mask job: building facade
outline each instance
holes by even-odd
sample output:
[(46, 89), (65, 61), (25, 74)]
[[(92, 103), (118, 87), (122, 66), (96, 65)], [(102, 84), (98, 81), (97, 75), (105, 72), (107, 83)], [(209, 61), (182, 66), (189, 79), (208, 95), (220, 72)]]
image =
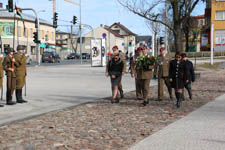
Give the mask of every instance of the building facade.
[(213, 31), (214, 29), (213, 36), (213, 45), (214, 51), (225, 51), (225, 25), (224, 27), (225, 21), (225, 0), (206, 0), (206, 6), (205, 13), (206, 25), (204, 29), (204, 31), (201, 36), (201, 50), (206, 50), (210, 51), (211, 43), (211, 26), (213, 23)]
[(214, 28), (214, 42), (213, 40), (214, 46), (214, 50), (217, 51), (225, 51), (225, 0), (212, 0), (211, 3), (211, 24), (213, 24)]
[[(1, 52), (5, 51), (8, 47), (14, 47), (15, 50), (18, 44), (19, 45), (23, 45), (25, 48), (25, 52), (31, 56), (34, 61), (36, 59), (35, 54), (36, 56), (36, 43), (33, 42), (34, 38), (33, 37), (33, 33), (36, 32), (35, 23), (35, 17), (30, 15), (24, 14), (22, 14), (23, 20), (18, 16), (16, 14), (14, 18), (14, 13), (11, 13), (7, 11), (1, 11), (0, 16), (0, 27), (1, 47)], [(40, 19), (40, 38), (41, 44), (40, 42), (41, 51), (41, 55), (45, 48), (54, 48), (55, 46), (55, 28), (53, 28), (52, 24), (47, 22), (47, 21)]]

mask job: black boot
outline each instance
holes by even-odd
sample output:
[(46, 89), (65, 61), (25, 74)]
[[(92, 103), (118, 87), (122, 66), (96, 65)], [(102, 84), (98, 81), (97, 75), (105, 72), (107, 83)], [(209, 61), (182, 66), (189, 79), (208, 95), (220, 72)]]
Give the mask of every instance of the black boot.
[(0, 107), (4, 107), (5, 106), (0, 104)]
[(192, 92), (191, 88), (189, 88), (187, 89), (189, 96), (190, 100), (192, 100)]
[(143, 106), (147, 106), (145, 105), (149, 104), (149, 100), (144, 100), (142, 104)]
[(180, 106), (181, 101), (182, 93), (176, 93), (177, 104), (176, 102), (176, 105), (178, 109)]
[(27, 103), (27, 101), (22, 98), (22, 89), (18, 89), (15, 91), (18, 91), (18, 98), (20, 99), (18, 99), (20, 103)]
[(9, 90), (7, 91), (6, 104), (8, 105), (12, 105), (16, 104), (16, 103), (12, 101), (11, 91)]
[(20, 96), (20, 93), (19, 89), (16, 89), (16, 99), (17, 103), (23, 103)]

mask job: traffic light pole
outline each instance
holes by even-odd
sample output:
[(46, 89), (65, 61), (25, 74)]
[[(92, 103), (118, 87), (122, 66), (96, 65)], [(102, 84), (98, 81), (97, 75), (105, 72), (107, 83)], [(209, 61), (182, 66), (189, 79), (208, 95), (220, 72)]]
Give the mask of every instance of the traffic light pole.
[[(38, 41), (40, 41), (40, 25), (39, 18), (35, 10), (31, 8), (23, 8), (20, 10), (28, 10), (33, 11), (34, 15), (35, 14), (37, 22), (37, 25), (35, 25), (37, 33), (37, 37)], [(40, 63), (40, 42), (38, 42), (36, 44), (36, 56), (37, 64), (39, 67)]]
[(79, 25), (80, 33), (80, 59), (82, 65), (82, 29), (81, 16), (81, 0), (80, 1), (80, 27)]

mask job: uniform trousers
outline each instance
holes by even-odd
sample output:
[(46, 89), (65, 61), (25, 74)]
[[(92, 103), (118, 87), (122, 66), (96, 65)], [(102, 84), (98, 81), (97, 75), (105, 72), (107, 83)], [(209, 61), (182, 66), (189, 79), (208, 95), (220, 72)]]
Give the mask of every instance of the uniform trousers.
[(16, 87), (16, 77), (7, 76), (7, 97), (10, 97), (13, 93)]
[(163, 99), (164, 95), (163, 88), (165, 82), (165, 84), (168, 90), (170, 97), (172, 95), (172, 91), (171, 84), (168, 77), (162, 77), (158, 79), (158, 97), (159, 99)]
[(150, 83), (150, 79), (137, 79), (135, 80), (136, 86), (136, 94), (137, 98), (141, 98), (143, 95), (143, 99), (146, 100), (148, 99), (148, 96), (150, 92), (150, 88), (149, 87)]

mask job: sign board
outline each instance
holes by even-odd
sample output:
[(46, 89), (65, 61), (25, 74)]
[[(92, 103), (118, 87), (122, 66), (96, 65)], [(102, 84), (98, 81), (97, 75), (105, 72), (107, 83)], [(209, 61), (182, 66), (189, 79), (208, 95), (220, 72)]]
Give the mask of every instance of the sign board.
[(206, 47), (208, 43), (208, 34), (202, 34), (201, 42), (201, 46), (204, 47)]
[(0, 22), (0, 32), (1, 38), (13, 38), (14, 28), (14, 23), (12, 22)]
[(100, 39), (91, 39), (91, 54), (92, 58), (91, 56), (92, 61), (90, 62), (92, 62), (92, 66), (102, 66), (102, 55), (101, 57), (102, 53), (101, 55), (102, 44), (102, 40)]

